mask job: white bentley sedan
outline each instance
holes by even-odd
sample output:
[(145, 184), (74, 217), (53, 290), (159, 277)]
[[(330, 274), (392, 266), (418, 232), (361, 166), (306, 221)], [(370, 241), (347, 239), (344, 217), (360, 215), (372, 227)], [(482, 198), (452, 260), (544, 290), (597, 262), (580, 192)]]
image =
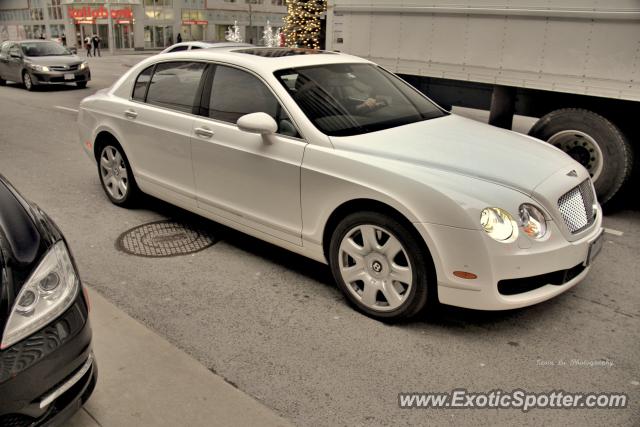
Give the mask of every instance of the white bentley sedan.
[(142, 192), (329, 265), (340, 288), (357, 309), (379, 319), (401, 319), (417, 314), (430, 300), (463, 307), (490, 310), (510, 309), (538, 303), (560, 294), (584, 279), (601, 247), (602, 216), (588, 172), (563, 152), (539, 140), (472, 121), (446, 112), (400, 78), (369, 61), (339, 53), (283, 48), (231, 48), (163, 54), (141, 61), (110, 88), (82, 100), (79, 114), (80, 142), (91, 159), (95, 161), (105, 194), (115, 205), (130, 206)]

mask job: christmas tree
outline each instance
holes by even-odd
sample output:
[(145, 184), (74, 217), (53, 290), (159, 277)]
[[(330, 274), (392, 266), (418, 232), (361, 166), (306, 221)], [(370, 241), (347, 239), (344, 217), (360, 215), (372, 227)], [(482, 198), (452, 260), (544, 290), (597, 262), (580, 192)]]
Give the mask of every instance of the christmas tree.
[(263, 37), (264, 45), (268, 47), (280, 47), (280, 30), (279, 28), (274, 32), (268, 19), (264, 32), (263, 30)]
[(225, 39), (228, 41), (241, 43), (243, 40), (241, 35), (240, 34), (240, 30), (237, 24), (237, 21), (234, 21), (234, 23), (233, 27), (228, 27), (228, 28), (225, 34)]
[(320, 19), (326, 8), (326, 0), (286, 0), (288, 15), (284, 18), (285, 24), (283, 30), (285, 34), (287, 47), (300, 47), (316, 49), (320, 48), (319, 38), (321, 26)]

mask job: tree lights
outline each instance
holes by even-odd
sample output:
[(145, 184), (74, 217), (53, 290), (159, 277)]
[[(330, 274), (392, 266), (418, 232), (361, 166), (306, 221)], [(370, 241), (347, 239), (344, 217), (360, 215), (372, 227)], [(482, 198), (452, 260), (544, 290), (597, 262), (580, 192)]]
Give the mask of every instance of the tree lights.
[(285, 22), (283, 30), (286, 37), (286, 43), (288, 47), (302, 47), (316, 49), (320, 48), (319, 38), (321, 26), (320, 19), (326, 8), (326, 0), (286, 0), (288, 14), (284, 19)]

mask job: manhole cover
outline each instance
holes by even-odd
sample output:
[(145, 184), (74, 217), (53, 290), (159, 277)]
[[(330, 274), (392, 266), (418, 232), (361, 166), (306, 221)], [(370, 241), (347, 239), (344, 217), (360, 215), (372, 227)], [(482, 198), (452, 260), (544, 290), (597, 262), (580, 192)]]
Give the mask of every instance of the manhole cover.
[(135, 255), (149, 257), (166, 257), (190, 254), (204, 249), (213, 245), (217, 241), (210, 233), (196, 226), (171, 220), (163, 220), (138, 226), (123, 233), (116, 242), (117, 247), (124, 252)]

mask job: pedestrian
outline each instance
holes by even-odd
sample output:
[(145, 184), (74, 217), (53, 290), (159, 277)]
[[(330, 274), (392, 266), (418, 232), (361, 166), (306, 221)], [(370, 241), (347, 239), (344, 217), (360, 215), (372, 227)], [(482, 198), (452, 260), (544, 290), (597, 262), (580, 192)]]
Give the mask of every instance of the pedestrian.
[(95, 35), (94, 35), (92, 39), (93, 49), (93, 56), (96, 57), (96, 53), (97, 51), (97, 56), (101, 56), (100, 47), (101, 40), (99, 36), (97, 34)]
[(66, 44), (67, 42), (65, 34), (63, 33), (61, 36), (61, 41), (63, 46), (64, 46), (68, 45)]
[(91, 37), (87, 36), (84, 41), (87, 57), (91, 57)]
[(178, 33), (176, 39), (177, 43), (181, 43), (182, 41), (182, 37), (180, 33)]

